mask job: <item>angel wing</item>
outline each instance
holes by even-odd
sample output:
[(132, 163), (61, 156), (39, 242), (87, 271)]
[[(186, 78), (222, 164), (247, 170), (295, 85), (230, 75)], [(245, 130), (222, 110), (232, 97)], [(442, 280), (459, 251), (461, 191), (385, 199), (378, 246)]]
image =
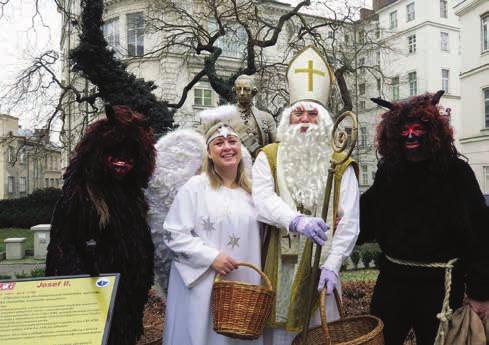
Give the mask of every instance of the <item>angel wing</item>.
[(203, 136), (194, 130), (190, 129), (178, 129), (166, 135), (159, 139), (155, 146), (157, 152), (155, 170), (151, 179), (145, 192), (149, 206), (148, 219), (155, 248), (155, 268), (156, 278), (162, 289), (166, 292), (169, 276), (172, 253), (164, 243), (163, 238), (163, 224), (170, 207), (179, 188), (183, 185), (193, 176), (199, 173), (205, 153), (206, 146)]

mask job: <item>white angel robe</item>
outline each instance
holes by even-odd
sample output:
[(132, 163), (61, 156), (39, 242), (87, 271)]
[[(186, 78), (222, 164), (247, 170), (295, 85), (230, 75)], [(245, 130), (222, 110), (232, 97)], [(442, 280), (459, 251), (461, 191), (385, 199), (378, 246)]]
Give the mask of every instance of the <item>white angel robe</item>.
[[(321, 265), (337, 273), (338, 277), (342, 263), (350, 254), (354, 246), (359, 233), (359, 199), (360, 195), (357, 178), (353, 169), (350, 165), (342, 176), (338, 209), (338, 217), (342, 217), (332, 240), (332, 224), (327, 224), (331, 227), (327, 234), (328, 239), (323, 249), (325, 260)], [(275, 182), (266, 156), (262, 151), (257, 157), (253, 166), (253, 198), (258, 214), (258, 220), (271, 225), (288, 233), (288, 227), (293, 218), (299, 213), (291, 196), (287, 189), (284, 173), (281, 169), (277, 169), (278, 186), (280, 191), (280, 197), (275, 191)], [(267, 328), (264, 332), (264, 345), (290, 345), (297, 334), (281, 329), (273, 329)], [(281, 293), (277, 297), (277, 318), (287, 315), (288, 301), (290, 289), (280, 289)], [(333, 296), (327, 296), (326, 308), (328, 321), (334, 321), (340, 317)], [(293, 273), (279, 267), (281, 274), (278, 284), (284, 286), (292, 286), (292, 281), (286, 281), (293, 279)], [(310, 322), (311, 328), (320, 324), (319, 309)], [(337, 287), (341, 294), (341, 285)]]
[[(218, 334), (213, 330), (211, 306), (211, 292), (216, 272), (210, 266), (218, 254), (222, 251), (236, 260), (250, 263), (260, 268), (260, 236), (256, 212), (250, 195), (240, 188), (236, 189), (221, 187), (216, 190), (211, 188), (207, 175), (203, 173), (190, 179), (179, 191), (170, 209), (163, 226), (165, 243), (171, 250), (174, 258), (171, 267), (169, 282), (164, 330), (163, 345), (263, 345), (262, 339), (247, 341), (229, 338)], [(242, 267), (226, 275), (225, 279), (261, 284), (258, 273), (246, 267)]]

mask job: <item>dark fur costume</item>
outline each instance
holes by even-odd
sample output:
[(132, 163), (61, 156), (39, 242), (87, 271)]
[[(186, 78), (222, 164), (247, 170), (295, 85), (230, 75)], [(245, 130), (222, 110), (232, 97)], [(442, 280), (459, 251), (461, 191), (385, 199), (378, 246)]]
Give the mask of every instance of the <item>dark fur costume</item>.
[[(51, 233), (51, 241), (48, 248), (46, 274), (50, 276), (105, 273), (121, 273), (108, 345), (133, 345), (143, 332), (142, 317), (148, 291), (153, 284), (153, 261), (154, 249), (148, 225), (146, 220), (147, 206), (142, 189), (146, 187), (154, 166), (155, 155), (152, 132), (143, 116), (124, 106), (114, 106), (112, 115), (91, 125), (78, 145), (64, 176), (63, 196), (58, 202), (53, 215)], [(123, 177), (117, 176), (107, 166), (107, 156), (121, 153), (133, 159), (134, 168)], [(87, 249), (86, 242), (92, 239), (96, 240), (96, 250), (92, 253)]]
[[(385, 114), (379, 129), (378, 138), (384, 137), (383, 151), (390, 152), (380, 160), (374, 183), (361, 197), (360, 235), (358, 243), (377, 240), (384, 254), (397, 259), (419, 262), (446, 262), (453, 258), (460, 258), (452, 277), (451, 307), (455, 309), (461, 305), (465, 290), (469, 297), (478, 300), (489, 300), (489, 221), (483, 197), (473, 171), (467, 163), (459, 158), (452, 143), (453, 139), (447, 129), (446, 119), (431, 102), (431, 95), (424, 95), (403, 104), (398, 104)], [(406, 267), (391, 262), (383, 257), (371, 307), (373, 314), (382, 318), (385, 324), (384, 334), (387, 345), (403, 344), (403, 340), (410, 328), (414, 328), (418, 345), (433, 344), (439, 322), (436, 315), (441, 309), (444, 292), (444, 269)], [(409, 116), (406, 107), (417, 110), (419, 117), (426, 119), (429, 150), (433, 148), (432, 142), (437, 142), (439, 150), (432, 150), (427, 161), (411, 162), (404, 159), (400, 147), (400, 121), (394, 117)], [(445, 134), (449, 134), (447, 139), (440, 140)], [(394, 152), (396, 147), (400, 148), (395, 156)]]

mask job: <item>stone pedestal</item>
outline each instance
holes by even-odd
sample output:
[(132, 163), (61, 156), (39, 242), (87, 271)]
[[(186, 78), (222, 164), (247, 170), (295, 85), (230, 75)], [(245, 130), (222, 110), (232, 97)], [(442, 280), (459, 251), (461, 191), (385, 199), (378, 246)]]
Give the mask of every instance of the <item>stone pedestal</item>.
[(47, 254), (47, 247), (49, 243), (50, 239), (50, 234), (51, 224), (40, 224), (30, 228), (34, 233), (34, 259), (45, 259)]
[(23, 259), (25, 256), (25, 242), (26, 238), (8, 238), (4, 240), (4, 241), (6, 249), (6, 260), (16, 260)]

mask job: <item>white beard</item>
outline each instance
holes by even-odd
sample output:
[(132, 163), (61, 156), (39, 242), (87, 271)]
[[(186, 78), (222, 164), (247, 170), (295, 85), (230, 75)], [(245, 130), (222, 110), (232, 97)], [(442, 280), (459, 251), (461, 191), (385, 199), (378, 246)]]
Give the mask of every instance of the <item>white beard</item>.
[[(316, 210), (318, 206), (322, 206), (323, 200), (319, 200), (323, 197), (327, 178), (329, 163), (329, 152), (330, 152), (328, 135), (327, 131), (324, 127), (311, 124), (299, 124), (297, 125), (289, 125), (287, 129), (283, 132), (280, 144), (281, 146), (280, 168), (284, 173), (286, 186), (297, 206), (301, 205), (306, 209), (311, 211)], [(305, 125), (309, 127), (305, 133), (299, 132)]]

